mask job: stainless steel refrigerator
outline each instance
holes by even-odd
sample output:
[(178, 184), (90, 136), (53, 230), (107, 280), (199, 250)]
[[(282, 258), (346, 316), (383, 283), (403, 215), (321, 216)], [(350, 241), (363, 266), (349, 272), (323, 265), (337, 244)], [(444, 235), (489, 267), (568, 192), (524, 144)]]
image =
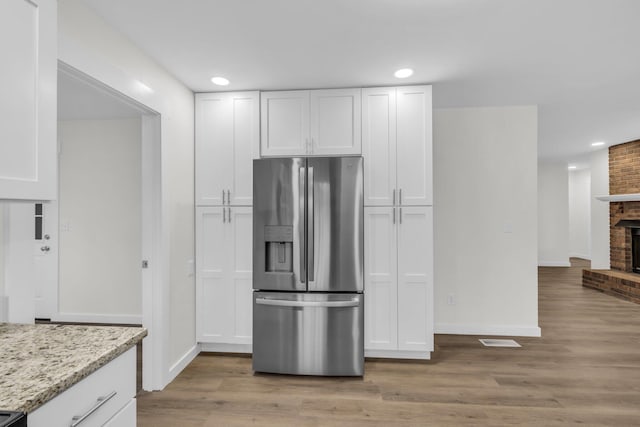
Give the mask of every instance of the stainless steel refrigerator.
[(360, 376), (364, 373), (363, 219), (363, 157), (276, 158), (253, 160), (253, 289), (253, 370), (261, 372), (307, 375)]

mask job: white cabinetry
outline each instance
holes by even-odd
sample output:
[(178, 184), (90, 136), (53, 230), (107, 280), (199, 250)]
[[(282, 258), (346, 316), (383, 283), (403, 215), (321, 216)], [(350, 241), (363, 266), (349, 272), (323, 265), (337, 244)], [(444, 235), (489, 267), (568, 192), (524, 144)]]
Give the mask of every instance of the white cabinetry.
[(410, 86), (394, 88), (368, 88), (362, 90), (362, 152), (365, 159), (365, 206), (395, 205), (432, 205), (432, 101), (431, 86)]
[(411, 87), (363, 89), (362, 98), (363, 155), (365, 164), (365, 355), (374, 357), (429, 358), (433, 347), (433, 232), (432, 201), (432, 171), (431, 86), (417, 86)]
[(0, 4), (0, 50), (3, 54), (2, 77), (0, 81), (0, 176), (0, 199), (22, 199), (47, 200), (56, 198), (57, 182), (57, 141), (56, 137), (57, 109), (57, 2), (49, 0), (3, 0)]
[[(252, 207), (221, 207), (198, 207), (196, 214), (196, 244), (197, 270), (196, 277), (197, 287), (196, 291), (197, 305), (197, 340), (202, 343), (235, 344), (251, 345), (252, 310)], [(234, 350), (230, 347), (218, 347), (219, 351)], [(237, 347), (236, 351), (249, 351), (249, 348)]]
[(259, 157), (259, 92), (241, 92), (239, 93), (204, 93), (196, 94), (196, 204), (200, 206), (223, 205), (252, 205), (252, 159)]
[(68, 427), (76, 417), (87, 416), (80, 425), (84, 427), (111, 425), (122, 427), (136, 427), (136, 348), (132, 346), (129, 350), (57, 396), (34, 411), (28, 414), (27, 418), (29, 427)]
[(319, 156), (354, 155), (361, 153), (361, 89), (331, 89), (325, 90), (262, 92), (261, 97), (261, 156), (286, 156), (315, 155)]
[[(433, 349), (433, 260), (432, 207), (365, 207), (365, 305), (365, 348), (368, 356), (426, 358)], [(382, 353), (375, 350), (391, 351)]]

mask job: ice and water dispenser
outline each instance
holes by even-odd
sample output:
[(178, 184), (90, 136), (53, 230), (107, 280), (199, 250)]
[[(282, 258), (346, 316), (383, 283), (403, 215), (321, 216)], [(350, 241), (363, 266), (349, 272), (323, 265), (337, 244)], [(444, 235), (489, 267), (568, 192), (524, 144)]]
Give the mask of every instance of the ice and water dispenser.
[(266, 272), (283, 273), (289, 273), (293, 271), (293, 226), (264, 226), (264, 234), (266, 262)]

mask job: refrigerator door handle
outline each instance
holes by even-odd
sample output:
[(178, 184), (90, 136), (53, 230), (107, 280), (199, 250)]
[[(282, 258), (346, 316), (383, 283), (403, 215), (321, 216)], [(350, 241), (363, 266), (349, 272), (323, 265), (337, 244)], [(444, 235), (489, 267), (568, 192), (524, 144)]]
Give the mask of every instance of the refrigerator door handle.
[(310, 301), (288, 300), (284, 300), (261, 298), (256, 298), (256, 304), (283, 307), (320, 307), (329, 308), (352, 307), (358, 307), (361, 303), (356, 299), (344, 301)]
[(299, 216), (301, 223), (299, 227), (299, 248), (300, 270), (300, 283), (306, 283), (306, 262), (305, 255), (306, 243), (305, 239), (306, 229), (305, 204), (306, 172), (304, 167), (299, 168), (299, 181), (298, 185), (299, 191)]
[(314, 235), (315, 231), (314, 222), (314, 167), (310, 166), (308, 169), (308, 190), (307, 194), (308, 200), (308, 232), (307, 230), (308, 247), (307, 251), (309, 276), (308, 278), (309, 282), (315, 281), (314, 250)]

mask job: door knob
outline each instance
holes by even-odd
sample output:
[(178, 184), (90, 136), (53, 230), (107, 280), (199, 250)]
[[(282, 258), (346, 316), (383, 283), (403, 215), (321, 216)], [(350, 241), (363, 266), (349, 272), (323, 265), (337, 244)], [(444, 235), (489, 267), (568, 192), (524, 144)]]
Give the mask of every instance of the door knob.
[(43, 252), (48, 252), (50, 251), (50, 247), (48, 246), (44, 246), (39, 249)]

